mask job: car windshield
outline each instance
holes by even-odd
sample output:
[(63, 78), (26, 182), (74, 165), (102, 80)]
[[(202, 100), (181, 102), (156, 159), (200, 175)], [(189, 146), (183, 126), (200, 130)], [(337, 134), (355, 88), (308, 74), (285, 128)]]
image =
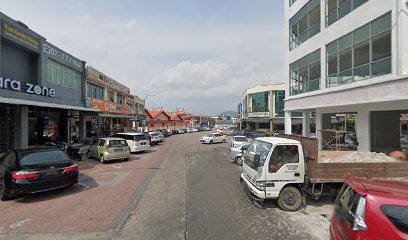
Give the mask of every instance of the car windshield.
[(147, 139), (145, 135), (134, 135), (134, 140), (146, 140)]
[(109, 146), (112, 147), (122, 147), (127, 146), (126, 140), (110, 140), (109, 142)]
[(67, 155), (65, 155), (62, 151), (58, 150), (52, 150), (48, 151), (32, 151), (21, 153), (21, 157), (20, 162), (21, 167), (27, 167), (37, 165), (66, 162), (70, 160)]
[(266, 159), (272, 147), (272, 144), (263, 141), (255, 140), (249, 147), (244, 157), (244, 160), (247, 165), (256, 170), (256, 167), (254, 163), (254, 156), (257, 154), (261, 155), (260, 156), (259, 166), (263, 166)]
[(247, 140), (247, 138), (245, 137), (236, 137), (235, 136), (234, 141), (241, 142), (246, 142)]

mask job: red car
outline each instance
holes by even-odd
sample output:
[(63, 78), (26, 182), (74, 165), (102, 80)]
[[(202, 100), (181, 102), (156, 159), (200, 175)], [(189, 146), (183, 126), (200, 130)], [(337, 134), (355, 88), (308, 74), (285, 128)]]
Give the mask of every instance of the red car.
[(336, 200), (335, 212), (332, 218), (330, 229), (331, 240), (356, 239), (370, 239), (385, 239), (389, 240), (408, 239), (408, 182), (384, 180), (373, 180), (356, 177), (347, 177), (343, 186)]

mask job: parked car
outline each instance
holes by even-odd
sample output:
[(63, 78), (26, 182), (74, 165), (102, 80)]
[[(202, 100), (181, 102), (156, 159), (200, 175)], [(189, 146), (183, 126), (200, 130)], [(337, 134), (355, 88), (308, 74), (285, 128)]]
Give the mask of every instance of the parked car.
[(190, 128), (185, 131), (188, 133), (192, 133), (192, 128), (191, 130)]
[(171, 130), (173, 135), (179, 134), (179, 131), (175, 129), (173, 130)]
[(68, 187), (78, 183), (78, 177), (79, 173), (78, 166), (74, 164), (64, 152), (54, 147), (36, 147), (7, 151), (0, 159), (0, 199), (5, 200), (23, 194), (40, 192), (59, 188)]
[(106, 163), (106, 161), (116, 160), (121, 159), (128, 161), (130, 156), (130, 149), (128, 145), (126, 139), (120, 138), (108, 137), (110, 138), (101, 138), (97, 140), (90, 146), (87, 154), (88, 158), (94, 158), (99, 159), (102, 164)]
[(170, 136), (167, 130), (166, 129), (162, 129), (157, 131), (162, 134), (165, 139), (167, 137)]
[(151, 135), (147, 132), (143, 132), (143, 133), (146, 137), (149, 143), (149, 145), (153, 145), (151, 143)]
[(143, 152), (149, 149), (150, 147), (149, 141), (144, 133), (136, 133), (132, 132), (130, 133), (119, 133), (113, 136), (113, 137), (125, 139), (130, 149), (130, 152)]
[(246, 142), (248, 142), (248, 141), (247, 137), (238, 135), (239, 136), (233, 136), (232, 139), (231, 143), (231, 147), (236, 147)]
[(243, 143), (237, 146), (233, 147), (230, 148), (230, 161), (231, 163), (235, 163), (238, 165), (242, 165), (243, 158), (242, 157), (244, 153), (245, 155), (245, 150), (246, 152), (251, 143), (247, 142), (248, 143)]
[(194, 128), (193, 127), (192, 132), (196, 133), (194, 132), (199, 132), (198, 128)]
[(149, 133), (151, 137), (151, 143), (152, 145), (156, 145), (162, 142), (163, 142), (164, 138), (164, 136), (159, 132), (149, 132)]
[(347, 177), (344, 184), (337, 197), (335, 204), (335, 211), (331, 221), (330, 234), (332, 240), (343, 239), (391, 239), (395, 240), (402, 239), (408, 239), (408, 183), (404, 182), (387, 180), (376, 180), (357, 177)]
[(167, 131), (168, 136), (172, 136), (173, 135), (173, 131), (170, 129), (165, 130)]
[(226, 139), (224, 135), (216, 133), (211, 133), (213, 134), (209, 134), (201, 138), (200, 141), (202, 143), (207, 143), (211, 144), (216, 143), (225, 143), (226, 141)]
[(178, 129), (178, 133), (180, 134), (184, 134), (186, 132), (182, 129)]

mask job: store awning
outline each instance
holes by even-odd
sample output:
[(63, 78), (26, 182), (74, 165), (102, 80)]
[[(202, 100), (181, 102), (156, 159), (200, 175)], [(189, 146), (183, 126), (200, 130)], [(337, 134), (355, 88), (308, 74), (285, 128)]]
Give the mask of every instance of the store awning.
[(59, 104), (52, 103), (42, 102), (33, 101), (20, 99), (10, 98), (0, 97), (0, 103), (12, 104), (17, 105), (22, 105), (33, 106), (44, 107), (55, 108), (71, 110), (83, 111), (94, 112), (98, 112), (101, 110), (98, 110), (90, 108), (75, 106)]
[(123, 115), (107, 114), (103, 114), (101, 113), (97, 115), (100, 117), (115, 118), (126, 118), (130, 119), (134, 118), (134, 116), (128, 115)]

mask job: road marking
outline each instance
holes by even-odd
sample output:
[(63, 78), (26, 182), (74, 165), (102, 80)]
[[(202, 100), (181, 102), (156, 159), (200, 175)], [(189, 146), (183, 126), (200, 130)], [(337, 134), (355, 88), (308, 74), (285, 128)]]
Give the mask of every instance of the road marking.
[(9, 227), (13, 229), (20, 227), (27, 223), (31, 221), (31, 220), (32, 219), (29, 218), (25, 219), (15, 223), (15, 224), (10, 225)]
[(111, 165), (111, 167), (118, 169), (119, 169), (123, 166), (119, 165)]

